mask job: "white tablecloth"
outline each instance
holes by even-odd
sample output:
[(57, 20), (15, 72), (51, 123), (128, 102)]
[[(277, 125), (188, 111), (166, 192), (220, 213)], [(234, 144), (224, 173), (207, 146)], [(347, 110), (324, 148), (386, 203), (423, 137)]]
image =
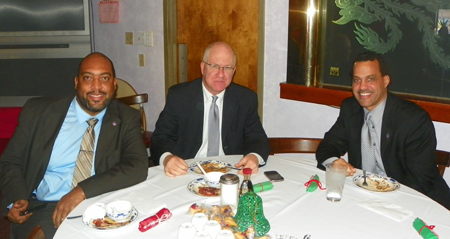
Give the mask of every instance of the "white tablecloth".
[[(442, 238), (450, 238), (450, 211), (423, 195), (403, 185), (397, 191), (388, 193), (374, 193), (359, 188), (353, 184), (351, 176), (347, 178), (341, 202), (330, 202), (326, 200), (325, 191), (317, 190), (311, 193), (306, 192), (304, 184), (312, 175), (317, 174), (325, 184), (325, 172), (315, 168), (315, 161), (301, 159), (290, 156), (277, 155), (269, 157), (267, 165), (261, 168), (257, 174), (252, 176), (253, 183), (268, 181), (262, 172), (270, 170), (277, 170), (284, 178), (284, 182), (275, 182), (272, 190), (258, 194), (263, 198), (264, 213), (271, 226), (269, 234), (275, 239), (275, 235), (284, 234), (296, 237), (300, 239), (306, 234), (311, 234), (313, 239), (341, 239), (421, 238), (411, 225), (416, 217), (422, 218), (428, 225), (435, 225), (434, 231)], [(133, 192), (153, 199), (165, 205), (173, 214), (172, 218), (145, 232), (140, 232), (138, 228), (139, 222), (157, 212), (160, 207), (147, 214), (140, 212), (137, 220), (129, 226), (117, 229), (104, 231), (88, 228), (82, 224), (81, 218), (65, 220), (57, 232), (54, 238), (60, 239), (101, 238), (153, 238), (176, 239), (178, 227), (184, 222), (190, 221), (192, 216), (187, 213), (189, 206), (194, 203), (206, 203), (210, 205), (219, 204), (220, 198), (206, 198), (195, 195), (187, 190), (187, 183), (202, 176), (191, 174), (175, 178), (166, 177), (161, 166), (150, 168), (147, 180), (137, 185), (93, 198), (85, 200), (68, 216), (81, 215), (88, 206), (96, 202), (106, 203), (124, 197)], [(401, 206), (403, 209), (411, 211), (412, 215), (399, 222), (360, 206), (358, 203), (370, 199), (376, 199)], [(211, 158), (235, 164), (242, 156), (226, 156)], [(202, 159), (192, 159), (187, 162), (191, 163)]]

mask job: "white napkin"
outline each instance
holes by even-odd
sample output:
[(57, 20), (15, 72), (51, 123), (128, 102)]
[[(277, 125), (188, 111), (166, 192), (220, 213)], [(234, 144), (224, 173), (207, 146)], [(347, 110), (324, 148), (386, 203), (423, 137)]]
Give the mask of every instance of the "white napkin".
[(357, 204), (361, 206), (373, 211), (390, 218), (396, 221), (400, 222), (413, 215), (414, 214), (410, 211), (405, 209), (395, 204), (377, 199), (368, 199)]
[(133, 205), (140, 213), (147, 214), (155, 213), (166, 206), (166, 204), (162, 202), (156, 200), (152, 198), (148, 197), (136, 192), (133, 192), (119, 199), (124, 200), (130, 201)]

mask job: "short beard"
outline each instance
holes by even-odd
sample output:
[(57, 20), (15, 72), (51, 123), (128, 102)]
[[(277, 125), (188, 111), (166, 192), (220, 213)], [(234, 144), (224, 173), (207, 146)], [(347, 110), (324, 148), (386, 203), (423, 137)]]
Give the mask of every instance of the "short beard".
[(104, 103), (103, 105), (95, 106), (91, 106), (88, 101), (88, 100), (84, 98), (79, 94), (77, 92), (77, 99), (80, 105), (84, 108), (92, 112), (98, 113), (105, 109), (112, 99), (112, 98), (105, 99)]

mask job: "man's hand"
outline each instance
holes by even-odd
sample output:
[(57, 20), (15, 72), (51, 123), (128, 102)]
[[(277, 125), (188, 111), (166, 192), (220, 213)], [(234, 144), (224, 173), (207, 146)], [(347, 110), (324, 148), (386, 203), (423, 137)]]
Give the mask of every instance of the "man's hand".
[[(246, 156), (242, 158), (239, 162), (234, 165), (234, 167), (239, 168), (251, 168), (252, 170), (252, 174), (256, 174), (258, 172), (259, 168), (259, 161), (257, 157), (255, 155), (251, 154), (247, 154)], [(237, 174), (243, 174), (242, 170), (241, 170), (237, 172), (239, 173)]]
[(169, 177), (174, 177), (184, 175), (188, 173), (187, 171), (188, 169), (189, 168), (184, 159), (174, 155), (169, 155), (163, 160), (164, 170), (165, 174)]
[(29, 205), (29, 202), (26, 200), (22, 199), (15, 202), (9, 211), (7, 215), (8, 220), (12, 222), (13, 223), (21, 224), (28, 220), (33, 214), (34, 213), (29, 213), (25, 215), (21, 216), (20, 214), (24, 212), (28, 209)]
[(81, 187), (77, 186), (70, 192), (62, 197), (60, 201), (57, 204), (52, 216), (53, 223), (56, 229), (57, 228), (58, 228), (62, 222), (73, 209), (86, 198), (83, 190)]
[(340, 158), (336, 160), (332, 163), (343, 164), (347, 166), (347, 175), (345, 176), (353, 176), (356, 171), (356, 170), (353, 166), (343, 159), (341, 158)]

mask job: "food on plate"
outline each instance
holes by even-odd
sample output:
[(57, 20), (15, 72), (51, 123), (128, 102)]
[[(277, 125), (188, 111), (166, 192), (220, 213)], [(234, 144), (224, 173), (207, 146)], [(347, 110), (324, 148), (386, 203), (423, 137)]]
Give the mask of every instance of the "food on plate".
[(368, 183), (370, 188), (374, 188), (378, 190), (383, 191), (390, 190), (391, 186), (389, 182), (385, 179), (373, 179), (369, 177), (367, 181)]
[(220, 188), (206, 187), (201, 186), (199, 187), (198, 188), (198, 192), (200, 195), (207, 196), (219, 196), (220, 194)]
[(106, 217), (103, 219), (96, 219), (92, 222), (95, 226), (96, 228), (100, 229), (104, 229), (115, 228), (123, 226), (129, 224), (130, 222), (129, 220), (124, 222), (117, 222), (109, 218), (110, 217)]
[[(202, 167), (206, 173), (213, 172), (218, 172), (227, 173), (228, 169), (228, 168), (220, 163), (207, 162), (203, 162), (201, 163), (200, 163)], [(201, 173), (201, 170), (197, 167), (196, 169), (198, 173)]]
[[(263, 236), (258, 238), (254, 237), (254, 229), (250, 228), (244, 233), (237, 230), (238, 225), (234, 218), (233, 219), (234, 214), (230, 205), (215, 205), (209, 206), (204, 204), (200, 204), (194, 203), (189, 208), (188, 213), (190, 214), (201, 213), (205, 213), (208, 217), (209, 220), (216, 220), (221, 226), (223, 230), (227, 230), (231, 231), (234, 235), (235, 239), (271, 239), (267, 236)], [(253, 233), (251, 230), (253, 229)]]

